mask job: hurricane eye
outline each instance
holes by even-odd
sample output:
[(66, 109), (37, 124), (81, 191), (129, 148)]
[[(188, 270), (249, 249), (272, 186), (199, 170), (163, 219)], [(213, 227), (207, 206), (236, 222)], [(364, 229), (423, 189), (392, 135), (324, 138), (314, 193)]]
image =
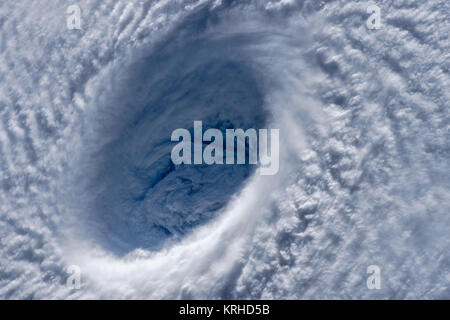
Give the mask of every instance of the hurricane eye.
[(210, 44), (203, 41), (195, 42), (164, 46), (159, 50), (128, 65), (126, 70), (121, 70), (103, 107), (91, 123), (96, 133), (95, 137), (89, 137), (91, 142), (100, 146), (95, 152), (87, 155), (91, 164), (89, 168), (91, 201), (88, 205), (89, 224), (95, 228), (96, 240), (116, 253), (125, 253), (137, 248), (156, 250), (168, 243), (177, 241), (201, 225), (215, 218), (233, 195), (239, 191), (255, 168), (254, 164), (225, 165), (185, 164), (175, 165), (171, 159), (171, 151), (175, 144), (171, 139), (172, 132), (180, 127), (192, 131), (194, 121), (202, 121), (204, 129), (216, 128), (225, 136), (226, 129), (245, 128), (261, 128), (267, 120), (263, 108), (263, 97), (253, 70), (234, 56), (220, 54), (222, 48), (227, 46), (226, 42)]

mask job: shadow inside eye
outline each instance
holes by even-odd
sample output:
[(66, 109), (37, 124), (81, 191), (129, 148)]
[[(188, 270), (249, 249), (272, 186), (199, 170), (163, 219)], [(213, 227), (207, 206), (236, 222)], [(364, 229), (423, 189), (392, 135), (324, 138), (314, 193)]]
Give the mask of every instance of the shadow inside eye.
[(126, 76), (122, 76), (115, 91), (111, 95), (110, 103), (98, 121), (97, 139), (108, 142), (94, 154), (89, 155), (94, 163), (91, 174), (92, 201), (90, 205), (89, 224), (95, 228), (96, 240), (116, 254), (124, 254), (136, 248), (158, 250), (164, 245), (177, 241), (197, 227), (213, 219), (227, 203), (241, 188), (254, 169), (255, 165), (174, 165), (171, 160), (171, 150), (176, 143), (170, 141), (172, 131), (178, 128), (184, 128), (192, 132), (194, 121), (201, 120), (205, 129), (214, 128), (221, 130), (225, 136), (225, 129), (244, 128), (262, 128), (267, 118), (263, 109), (263, 97), (253, 70), (236, 58), (219, 55), (225, 43), (198, 41), (189, 44), (164, 46), (156, 53), (142, 59), (129, 66)]

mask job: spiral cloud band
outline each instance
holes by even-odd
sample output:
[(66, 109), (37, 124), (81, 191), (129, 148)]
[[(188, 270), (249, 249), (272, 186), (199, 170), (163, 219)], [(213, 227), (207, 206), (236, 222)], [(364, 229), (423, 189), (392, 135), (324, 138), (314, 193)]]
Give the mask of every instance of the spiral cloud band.
[[(415, 1), (272, 0), (268, 1), (196, 0), (77, 0), (70, 4), (56, 0), (34, 1), (1, 1), (0, 7), (0, 299), (184, 298), (231, 299), (385, 299), (450, 298), (450, 136), (449, 127), (450, 73), (450, 2), (445, 0)], [(259, 174), (263, 166), (249, 161), (230, 165), (173, 163), (171, 154), (176, 142), (170, 140), (173, 131), (182, 127), (194, 137), (194, 121), (201, 121), (204, 131), (215, 129), (216, 136), (237, 128), (279, 130), (278, 167), (274, 175)], [(223, 144), (223, 152), (240, 151)], [(68, 284), (78, 274), (76, 287)], [(372, 272), (379, 276), (372, 284)], [(206, 149), (212, 139), (202, 143)]]

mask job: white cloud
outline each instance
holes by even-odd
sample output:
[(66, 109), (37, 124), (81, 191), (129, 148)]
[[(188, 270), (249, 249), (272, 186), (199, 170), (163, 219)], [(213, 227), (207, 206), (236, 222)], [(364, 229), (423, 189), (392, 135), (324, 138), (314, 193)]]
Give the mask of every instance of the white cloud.
[[(382, 24), (380, 31), (365, 28), (366, 15), (362, 3), (342, 5), (339, 1), (329, 1), (319, 6), (315, 1), (270, 1), (266, 5), (292, 8), (267, 14), (257, 2), (234, 9), (216, 2), (214, 9), (219, 22), (181, 24), (179, 31), (184, 40), (193, 41), (200, 36), (209, 40), (227, 39), (229, 46), (222, 54), (242, 53), (235, 60), (254, 69), (258, 74), (266, 105), (273, 114), (272, 126), (280, 126), (283, 143), (279, 177), (251, 178), (243, 191), (232, 200), (219, 218), (200, 228), (179, 243), (155, 253), (138, 250), (124, 257), (117, 257), (88, 238), (80, 239), (72, 228), (78, 227), (88, 234), (97, 226), (78, 224), (89, 195), (65, 193), (83, 182), (93, 182), (86, 173), (88, 162), (84, 157), (100, 146), (85, 144), (95, 132), (94, 120), (106, 110), (101, 107), (118, 83), (125, 81), (121, 74), (111, 74), (142, 57), (168, 36), (178, 23), (206, 2), (161, 1), (157, 3), (112, 1), (79, 1), (83, 20), (83, 30), (65, 30), (65, 6), (56, 0), (35, 4), (28, 1), (3, 2), (0, 8), (0, 298), (430, 298), (449, 298), (450, 241), (448, 234), (450, 198), (448, 112), (448, 37), (442, 36), (450, 31), (445, 0), (428, 1), (405, 8), (388, 1), (380, 1)], [(72, 292), (65, 287), (66, 265), (79, 264), (83, 273), (83, 289)], [(381, 268), (382, 290), (366, 290), (366, 267), (377, 264)], [(193, 63), (206, 62), (218, 48), (211, 48), (202, 57), (191, 57)]]

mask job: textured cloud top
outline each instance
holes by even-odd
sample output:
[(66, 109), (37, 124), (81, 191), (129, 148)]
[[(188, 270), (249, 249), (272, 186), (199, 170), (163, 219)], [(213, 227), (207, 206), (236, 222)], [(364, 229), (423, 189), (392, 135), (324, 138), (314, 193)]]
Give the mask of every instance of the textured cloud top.
[[(450, 75), (450, 3), (445, 0), (417, 1), (377, 1), (382, 24), (369, 29), (367, 8), (375, 3), (366, 1), (217, 1), (76, 1), (81, 19), (80, 29), (67, 28), (68, 6), (64, 1), (18, 1), (0, 2), (0, 299), (85, 298), (140, 298), (325, 299), (329, 298), (376, 299), (450, 298), (450, 138), (449, 125)], [(170, 131), (185, 126), (202, 119), (207, 127), (265, 127), (280, 128), (280, 172), (274, 176), (258, 176), (252, 167), (203, 168), (175, 167), (170, 162)], [(67, 287), (67, 267), (78, 265), (83, 279), (80, 290)], [(366, 285), (368, 266), (379, 266), (382, 288), (370, 291)]]

